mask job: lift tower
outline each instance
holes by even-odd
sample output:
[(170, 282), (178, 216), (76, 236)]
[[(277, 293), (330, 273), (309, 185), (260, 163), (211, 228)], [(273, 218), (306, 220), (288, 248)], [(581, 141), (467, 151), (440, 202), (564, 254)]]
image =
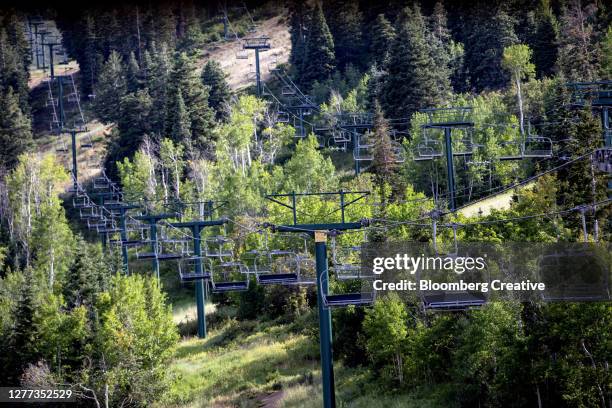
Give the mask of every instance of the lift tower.
[(205, 288), (206, 280), (204, 276), (204, 269), (202, 263), (201, 240), (201, 233), (204, 228), (212, 226), (219, 226), (227, 223), (227, 218), (215, 220), (197, 220), (174, 223), (170, 224), (176, 228), (186, 228), (191, 230), (193, 242), (195, 270), (195, 274), (202, 278), (195, 280), (198, 327), (198, 338), (205, 338), (207, 334), (205, 311), (206, 294)]
[(428, 122), (420, 127), (424, 128), (444, 129), (445, 147), (447, 170), (447, 180), (449, 196), (449, 208), (452, 213), (456, 209), (455, 187), (452, 138), (452, 133), (453, 129), (469, 128), (473, 128), (474, 124), (471, 119), (472, 107), (451, 107), (449, 108), (433, 108), (420, 110), (420, 112), (428, 114)]
[[(332, 340), (332, 323), (330, 309), (325, 307), (323, 297), (328, 296), (329, 288), (327, 249), (327, 237), (330, 232), (361, 229), (365, 226), (365, 222), (345, 222), (345, 208), (350, 205), (366, 197), (370, 193), (365, 191), (342, 191), (337, 192), (309, 193), (298, 194), (294, 192), (287, 194), (273, 194), (265, 196), (269, 200), (292, 210), (293, 224), (273, 226), (273, 230), (279, 232), (306, 233), (314, 238), (315, 244), (317, 297), (319, 317), (321, 365), (322, 371), (323, 402), (325, 408), (335, 408), (335, 391), (333, 367)], [(339, 196), (340, 202), (341, 223), (334, 223), (300, 224), (297, 219), (297, 207), (296, 198), (304, 196)], [(290, 198), (291, 205), (279, 200)], [(347, 195), (358, 196), (347, 202)]]
[(37, 20), (30, 22), (30, 25), (34, 27), (34, 33), (32, 41), (31, 40), (32, 51), (34, 55), (34, 58), (36, 62), (36, 68), (40, 70), (40, 64), (38, 48), (38, 42), (39, 26), (44, 25), (44, 22), (40, 20)]
[(255, 50), (255, 57), (256, 79), (256, 88), (257, 96), (261, 96), (262, 92), (259, 53), (269, 50), (271, 48), (268, 36), (261, 37), (244, 38), (243, 49), (246, 50)]

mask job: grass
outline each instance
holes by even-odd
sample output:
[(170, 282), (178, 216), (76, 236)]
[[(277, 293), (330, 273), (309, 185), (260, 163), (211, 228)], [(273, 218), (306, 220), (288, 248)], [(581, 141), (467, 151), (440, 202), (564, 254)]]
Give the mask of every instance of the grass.
[[(172, 382), (163, 399), (155, 405), (159, 407), (255, 407), (313, 408), (322, 406), (322, 393), (320, 379), (319, 346), (315, 339), (296, 330), (308, 317), (299, 317), (300, 322), (281, 324), (277, 322), (237, 321), (234, 317), (235, 309), (224, 306), (215, 308), (210, 319), (217, 322), (204, 340), (185, 336), (178, 346), (168, 369)], [(335, 365), (337, 407), (374, 408), (381, 407), (439, 407), (429, 399), (422, 399), (410, 394), (381, 394), (370, 371), (363, 368), (348, 368), (336, 360)], [(216, 315), (221, 315), (226, 320), (221, 320)]]
[(250, 334), (245, 334), (240, 323), (230, 319), (222, 328), (210, 332), (207, 339), (188, 338), (182, 341), (176, 351), (174, 360), (169, 369), (174, 379), (172, 386), (163, 402), (163, 406), (246, 406), (257, 406), (262, 397), (271, 392), (277, 391), (286, 387), (304, 383), (318, 375), (318, 362), (315, 357), (316, 347), (307, 336), (290, 333), (285, 325), (268, 325), (261, 323), (247, 323), (250, 327)]

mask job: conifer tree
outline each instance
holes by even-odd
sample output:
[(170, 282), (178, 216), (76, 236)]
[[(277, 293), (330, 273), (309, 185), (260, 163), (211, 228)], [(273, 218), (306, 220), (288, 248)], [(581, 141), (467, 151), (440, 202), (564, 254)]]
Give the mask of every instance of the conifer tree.
[(182, 95), (182, 91), (179, 87), (177, 91), (176, 106), (171, 109), (173, 116), (169, 120), (173, 125), (171, 135), (173, 140), (178, 143), (185, 145), (188, 149), (191, 148), (191, 121), (186, 108)]
[(533, 43), (534, 59), (536, 70), (536, 74), (537, 78), (541, 78), (553, 75), (558, 56), (558, 40), (559, 32), (557, 20), (550, 7), (547, 0), (542, 0), (540, 7), (536, 14), (536, 29)]
[(205, 150), (210, 147), (210, 142), (212, 139), (212, 130), (214, 126), (214, 111), (208, 106), (208, 90), (196, 74), (195, 65), (185, 53), (180, 53), (177, 58), (172, 71), (167, 104), (167, 118), (166, 129), (169, 135), (179, 126), (176, 122), (181, 117), (177, 113), (179, 101), (179, 93), (183, 101), (190, 120), (191, 143), (185, 147), (192, 147), (198, 150)]
[(301, 77), (302, 82), (306, 87), (310, 87), (314, 81), (319, 81), (327, 79), (335, 69), (336, 65), (333, 37), (330, 32), (327, 24), (320, 3), (313, 9), (311, 18), (309, 23), (307, 39), (305, 45), (305, 58), (303, 70)]
[(36, 286), (33, 271), (28, 267), (24, 272), (24, 280), (22, 287), (21, 295), (17, 302), (13, 330), (9, 333), (7, 354), (6, 358), (8, 362), (7, 366), (9, 375), (8, 381), (16, 385), (19, 376), (28, 363), (36, 361), (37, 353), (36, 328), (34, 324), (34, 317), (36, 309)]
[(167, 105), (168, 91), (171, 69), (170, 53), (166, 44), (162, 43), (157, 49), (154, 43), (151, 48), (152, 58), (151, 75), (147, 76), (146, 86), (152, 99), (152, 106), (150, 119), (152, 132), (161, 137), (166, 128)]
[(561, 26), (558, 65), (559, 70), (564, 73), (565, 77), (572, 81), (591, 81), (596, 79), (597, 69), (597, 60), (599, 56), (599, 51), (595, 45), (595, 30), (597, 7), (593, 4), (587, 4), (577, 0), (569, 2), (568, 6), (564, 8), (561, 18)]
[(360, 66), (363, 63), (362, 58), (363, 54), (362, 39), (362, 24), (363, 16), (359, 9), (359, 2), (351, 0), (327, 0), (325, 4), (326, 20), (333, 38), (335, 58), (338, 67), (342, 69), (349, 64)]
[(7, 92), (0, 94), (0, 108), (2, 113), (0, 116), (0, 165), (9, 169), (13, 168), (17, 164), (19, 155), (27, 150), (32, 142), (32, 135), (30, 119), (21, 110), (17, 95), (10, 86)]
[(376, 176), (377, 183), (380, 190), (380, 196), (385, 199), (384, 189), (386, 184), (390, 183), (397, 170), (398, 164), (398, 157), (397, 152), (394, 148), (389, 132), (389, 126), (388, 122), (385, 118), (379, 103), (375, 101), (374, 131), (372, 136), (374, 147), (373, 154), (372, 169)]
[(474, 15), (472, 21), (467, 27), (468, 33), (465, 40), (465, 60), (466, 68), (469, 74), (470, 83), (475, 90), (480, 91), (486, 89), (501, 89), (507, 84), (509, 76), (503, 69), (501, 65), (502, 56), (504, 47), (517, 43), (518, 39), (514, 31), (516, 21), (501, 8), (476, 7), (472, 11)]
[(129, 56), (127, 63), (126, 72), (126, 78), (127, 92), (129, 93), (137, 91), (140, 87), (140, 68), (135, 56), (134, 52), (132, 51)]
[(419, 8), (407, 8), (403, 10), (399, 20), (398, 33), (391, 47), (388, 60), (385, 66), (385, 72), (381, 89), (381, 103), (387, 116), (396, 118), (407, 117), (420, 108), (434, 106), (441, 102), (441, 93), (438, 85), (440, 79), (436, 73), (437, 67), (431, 55), (431, 51), (425, 36), (425, 24)]
[(219, 63), (210, 59), (206, 64), (202, 72), (201, 78), (204, 85), (206, 85), (209, 89), (208, 105), (215, 110), (217, 120), (224, 122), (228, 120), (230, 115), (230, 106), (231, 90), (226, 80), (226, 75), (223, 71)]
[(30, 110), (29, 103), (28, 73), (28, 67), (23, 67), (23, 57), (19, 54), (18, 49), (9, 36), (6, 29), (2, 28), (0, 31), (0, 87), (6, 90), (10, 87), (17, 96), (20, 109), (28, 115)]
[(97, 281), (95, 278), (95, 265), (90, 255), (91, 248), (80, 236), (76, 242), (75, 251), (73, 261), (68, 270), (63, 288), (63, 292), (64, 298), (69, 308), (74, 308), (84, 304), (89, 305), (93, 305), (94, 295), (97, 289)]
[(290, 19), (289, 27), (291, 43), (291, 53), (289, 59), (289, 61), (300, 77), (303, 70), (303, 66), (305, 59), (306, 28), (308, 19), (307, 12), (307, 8), (304, 2), (299, 0), (290, 0), (288, 4)]
[(102, 68), (97, 86), (95, 102), (95, 110), (99, 118), (105, 122), (117, 122), (119, 119), (119, 106), (122, 98), (126, 93), (127, 88), (124, 70), (120, 56), (118, 52), (113, 51)]
[(378, 14), (372, 28), (370, 48), (370, 54), (374, 63), (382, 65), (386, 59), (388, 54), (389, 48), (394, 39), (396, 34), (393, 26), (387, 19), (384, 14)]

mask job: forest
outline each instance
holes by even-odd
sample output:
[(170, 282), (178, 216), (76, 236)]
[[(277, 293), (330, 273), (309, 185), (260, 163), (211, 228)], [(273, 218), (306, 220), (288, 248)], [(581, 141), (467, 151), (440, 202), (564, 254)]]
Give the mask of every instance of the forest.
[[(610, 293), (612, 218), (612, 4), (598, 0), (437, 0), (372, 2), (365, 0), (134, 1), (17, 3), (0, 5), (0, 387), (72, 389), (75, 402), (50, 402), (40, 406), (127, 407), (589, 407), (612, 408), (612, 308)], [(447, 303), (422, 291), (411, 297), (371, 289), (373, 276), (365, 272), (365, 249), (407, 242), (458, 258), (458, 248), (475, 244), (507, 251), (522, 248), (509, 265), (526, 265), (519, 255), (545, 248), (559, 248), (553, 255), (539, 254), (537, 268), (566, 277), (568, 255), (579, 258), (572, 275), (598, 268), (588, 254), (603, 253), (603, 291), (596, 296), (577, 292), (560, 298), (490, 299), (467, 291), (441, 292)]]

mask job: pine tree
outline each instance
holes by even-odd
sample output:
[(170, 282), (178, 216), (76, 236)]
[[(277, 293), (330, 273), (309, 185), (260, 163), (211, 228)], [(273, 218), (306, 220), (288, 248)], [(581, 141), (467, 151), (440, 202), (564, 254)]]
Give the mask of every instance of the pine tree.
[(376, 18), (375, 22), (372, 28), (370, 48), (370, 54), (374, 63), (380, 65), (384, 64), (388, 54), (389, 48), (396, 36), (395, 30), (391, 23), (387, 19), (384, 14), (379, 14)]
[(171, 112), (173, 112), (173, 116), (170, 118), (169, 122), (173, 123), (172, 133), (171, 131), (172, 140), (185, 146), (189, 149), (191, 146), (191, 121), (186, 108), (182, 95), (182, 90), (179, 88), (177, 92), (176, 106), (171, 108)]
[(168, 107), (166, 129), (170, 135), (177, 126), (178, 116), (176, 113), (180, 92), (191, 122), (190, 126), (191, 132), (191, 144), (187, 146), (202, 151), (209, 149), (212, 138), (212, 130), (214, 126), (214, 111), (208, 106), (208, 90), (197, 76), (194, 64), (185, 53), (180, 53), (177, 58), (174, 65), (171, 76), (170, 88), (167, 103)]
[(113, 51), (102, 68), (97, 86), (95, 102), (95, 110), (99, 118), (104, 122), (117, 122), (119, 119), (119, 106), (122, 98), (126, 93), (127, 88), (124, 71), (120, 55)]
[(430, 39), (431, 55), (437, 67), (435, 72), (437, 78), (438, 88), (444, 98), (449, 97), (451, 92), (450, 85), (450, 77), (457, 72), (452, 72), (457, 68), (454, 53), (456, 46), (447, 27), (447, 18), (446, 11), (441, 2), (437, 2), (430, 18), (430, 26), (426, 37)]
[(303, 70), (303, 65), (305, 61), (305, 50), (307, 18), (307, 8), (304, 2), (299, 0), (290, 0), (287, 5), (289, 10), (290, 20), (289, 27), (291, 43), (291, 53), (289, 59), (289, 61), (300, 77)]
[(64, 298), (69, 308), (74, 308), (84, 304), (92, 306), (94, 299), (93, 295), (97, 290), (97, 281), (95, 280), (94, 263), (90, 255), (90, 246), (80, 237), (77, 239), (73, 261), (68, 270), (63, 288), (63, 292)]
[(28, 363), (36, 362), (37, 354), (36, 328), (34, 325), (34, 316), (36, 309), (36, 285), (33, 277), (34, 273), (31, 269), (24, 270), (24, 282), (22, 287), (21, 296), (18, 300), (15, 311), (15, 318), (13, 328), (9, 335), (8, 342), (8, 352), (7, 358), (10, 362), (7, 364), (9, 373), (12, 374), (12, 379), (8, 378), (9, 382), (16, 384), (19, 376)]
[(547, 0), (542, 0), (540, 7), (536, 15), (536, 27), (533, 44), (534, 57), (534, 61), (536, 68), (536, 74), (537, 78), (541, 78), (553, 75), (558, 55), (558, 39), (559, 33), (557, 21), (549, 5)]
[(301, 77), (301, 82), (308, 88), (312, 85), (314, 81), (319, 81), (327, 79), (335, 69), (336, 64), (335, 59), (333, 38), (328, 27), (320, 3), (312, 10), (312, 15), (308, 29), (307, 39), (305, 45), (305, 58), (303, 70)]
[(560, 46), (559, 50), (558, 69), (564, 73), (565, 77), (572, 81), (591, 81), (596, 79), (597, 69), (598, 50), (594, 43), (596, 38), (594, 27), (596, 20), (597, 7), (593, 4), (584, 4), (578, 0), (570, 1), (569, 7), (565, 7), (561, 19)]
[(501, 65), (502, 56), (504, 47), (517, 43), (518, 39), (514, 31), (515, 21), (502, 8), (494, 9), (483, 7), (478, 7), (472, 10), (474, 15), (472, 24), (467, 25), (468, 33), (465, 40), (465, 62), (471, 85), (478, 91), (486, 89), (501, 89), (506, 86), (509, 79), (508, 73), (504, 71)]
[(381, 88), (381, 103), (387, 116), (396, 118), (403, 117), (410, 117), (412, 113), (421, 108), (435, 106), (442, 101), (440, 89), (438, 88), (439, 78), (436, 72), (437, 68), (425, 36), (425, 24), (419, 9), (404, 8), (399, 19), (398, 33), (391, 47)]
[(338, 67), (342, 69), (350, 64), (359, 66), (363, 64), (362, 24), (363, 17), (359, 9), (359, 2), (351, 0), (329, 0), (325, 3), (326, 19), (333, 38), (335, 56)]
[(30, 109), (29, 102), (29, 89), (27, 81), (28, 75), (28, 67), (23, 67), (23, 57), (18, 53), (18, 49), (15, 44), (11, 41), (6, 29), (2, 28), (0, 31), (0, 89), (5, 89), (12, 88), (14, 93), (18, 96), (19, 107), (24, 113), (29, 114)]
[(389, 124), (385, 118), (379, 103), (375, 101), (374, 131), (372, 136), (374, 144), (372, 170), (376, 176), (376, 180), (380, 190), (380, 195), (384, 201), (385, 193), (384, 195), (385, 184), (390, 183), (398, 167), (398, 152), (394, 147), (389, 132)]
[(209, 88), (209, 93), (208, 102), (210, 107), (216, 111), (216, 119), (219, 121), (225, 122), (229, 119), (230, 113), (230, 106), (231, 90), (226, 80), (226, 75), (223, 71), (219, 63), (210, 59), (203, 69), (201, 77), (203, 84)]
[(32, 142), (32, 135), (30, 119), (21, 110), (17, 95), (10, 86), (7, 91), (3, 96), (0, 92), (0, 108), (2, 112), (0, 116), (0, 166), (10, 169), (17, 164), (19, 155), (25, 152)]
[(151, 48), (152, 58), (151, 74), (147, 78), (146, 84), (152, 99), (152, 107), (150, 119), (151, 123), (151, 131), (158, 136), (162, 136), (166, 129), (167, 105), (168, 92), (171, 70), (170, 53), (165, 43), (162, 43), (157, 50), (154, 43)]
[(127, 62), (126, 73), (126, 78), (127, 92), (129, 93), (137, 91), (140, 87), (140, 68), (136, 59), (134, 52), (130, 52), (130, 54)]

